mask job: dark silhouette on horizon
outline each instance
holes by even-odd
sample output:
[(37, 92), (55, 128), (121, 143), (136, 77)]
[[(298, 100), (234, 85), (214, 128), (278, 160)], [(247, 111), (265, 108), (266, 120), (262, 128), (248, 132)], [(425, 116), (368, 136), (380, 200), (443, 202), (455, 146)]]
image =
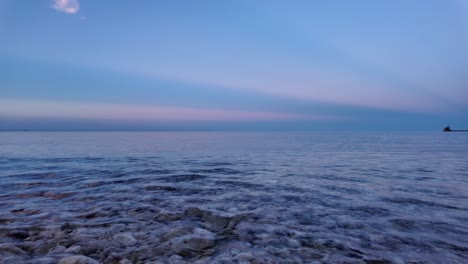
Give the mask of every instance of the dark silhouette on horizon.
[(468, 132), (468, 130), (453, 130), (449, 127), (451, 126), (448, 126), (444, 128), (443, 131), (444, 132)]

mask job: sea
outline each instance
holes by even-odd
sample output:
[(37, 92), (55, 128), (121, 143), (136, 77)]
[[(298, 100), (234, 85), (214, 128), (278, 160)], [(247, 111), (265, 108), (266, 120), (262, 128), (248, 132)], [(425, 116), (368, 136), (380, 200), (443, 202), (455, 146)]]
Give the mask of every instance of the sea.
[(1, 132), (0, 137), (0, 263), (121, 263), (381, 263), (468, 263), (468, 133), (418, 132)]

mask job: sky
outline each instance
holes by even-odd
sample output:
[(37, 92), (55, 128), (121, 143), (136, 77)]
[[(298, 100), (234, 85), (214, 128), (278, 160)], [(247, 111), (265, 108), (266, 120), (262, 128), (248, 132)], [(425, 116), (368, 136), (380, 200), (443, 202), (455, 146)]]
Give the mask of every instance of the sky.
[(203, 0), (193, 1), (173, 0), (107, 1), (85, 0), (0, 0), (0, 130), (354, 130), (392, 130), (439, 131), (448, 124), (453, 128), (468, 129), (468, 0), (361, 0), (349, 1)]

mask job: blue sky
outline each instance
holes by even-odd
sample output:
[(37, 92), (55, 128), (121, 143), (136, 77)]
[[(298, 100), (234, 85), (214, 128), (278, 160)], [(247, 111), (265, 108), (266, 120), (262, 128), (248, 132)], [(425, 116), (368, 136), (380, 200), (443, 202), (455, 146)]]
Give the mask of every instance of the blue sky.
[(172, 1), (16, 0), (0, 0), (0, 129), (89, 130), (217, 130), (439, 130), (447, 124), (462, 128), (468, 128), (468, 0), (316, 1), (207, 1)]

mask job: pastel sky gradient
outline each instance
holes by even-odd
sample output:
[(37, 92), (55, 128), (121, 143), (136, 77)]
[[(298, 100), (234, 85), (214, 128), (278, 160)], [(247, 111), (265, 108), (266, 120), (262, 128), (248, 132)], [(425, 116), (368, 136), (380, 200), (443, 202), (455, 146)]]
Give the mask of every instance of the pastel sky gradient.
[(449, 123), (454, 128), (468, 128), (468, 0), (402, 0), (308, 1), (242, 0), (230, 1), (208, 0), (191, 1), (175, 0), (166, 1), (24, 0), (0, 0), (0, 130), (32, 129), (37, 130), (330, 130), (439, 130)]

